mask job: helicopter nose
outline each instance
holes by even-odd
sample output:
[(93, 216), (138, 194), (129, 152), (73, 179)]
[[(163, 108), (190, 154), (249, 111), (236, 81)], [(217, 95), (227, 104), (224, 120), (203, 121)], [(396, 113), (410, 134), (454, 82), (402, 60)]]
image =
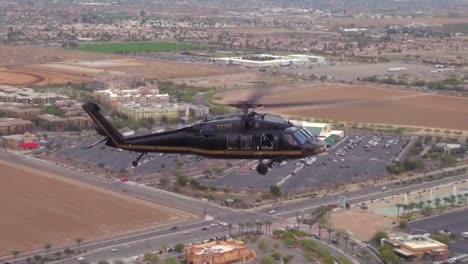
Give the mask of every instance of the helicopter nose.
[(318, 154), (322, 153), (326, 151), (326, 144), (324, 142), (320, 141), (313, 141), (311, 145), (313, 146), (314, 154)]

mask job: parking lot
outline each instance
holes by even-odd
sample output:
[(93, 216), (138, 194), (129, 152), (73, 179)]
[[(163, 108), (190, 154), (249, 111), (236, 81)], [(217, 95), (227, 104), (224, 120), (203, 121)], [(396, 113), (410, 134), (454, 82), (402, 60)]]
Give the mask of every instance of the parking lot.
[(449, 213), (425, 219), (414, 222), (408, 223), (408, 230), (413, 233), (423, 234), (424, 233), (435, 233), (441, 230), (449, 231), (457, 236), (457, 238), (450, 241), (449, 248), (453, 253), (458, 254), (468, 254), (468, 239), (461, 238), (460, 235), (463, 232), (468, 232), (468, 208), (463, 210)]
[[(280, 184), (284, 192), (290, 193), (300, 191), (309, 188), (317, 188), (338, 183), (344, 183), (371, 177), (378, 177), (387, 175), (386, 166), (398, 153), (405, 144), (408, 139), (397, 136), (389, 136), (379, 137), (378, 141), (374, 140), (374, 136), (360, 136), (350, 135), (348, 139), (341, 143), (333, 149), (324, 154), (317, 156), (315, 162), (312, 158), (301, 160), (292, 160), (281, 166), (275, 166), (264, 176), (257, 174), (255, 170), (251, 170), (247, 172), (233, 172), (220, 179), (212, 180), (202, 180), (204, 184), (211, 186), (237, 188), (244, 188), (248, 187), (264, 191), (268, 190), (271, 185)], [(289, 175), (295, 171), (294, 175)], [(368, 142), (374, 142), (373, 145)]]
[(133, 167), (130, 163), (137, 158), (138, 153), (107, 147), (102, 143), (90, 149), (85, 149), (85, 147), (90, 145), (101, 138), (96, 137), (92, 137), (78, 143), (73, 142), (67, 147), (57, 153), (56, 157), (61, 159), (99, 167), (108, 168), (114, 172), (119, 174), (132, 175), (137, 175), (153, 173), (166, 173), (173, 172), (177, 166), (185, 170), (200, 170), (200, 168), (213, 167), (218, 166), (215, 164), (224, 164), (225, 166), (226, 161), (220, 160), (211, 160), (204, 158), (191, 155), (180, 155), (170, 154), (150, 153), (144, 156), (137, 167)]

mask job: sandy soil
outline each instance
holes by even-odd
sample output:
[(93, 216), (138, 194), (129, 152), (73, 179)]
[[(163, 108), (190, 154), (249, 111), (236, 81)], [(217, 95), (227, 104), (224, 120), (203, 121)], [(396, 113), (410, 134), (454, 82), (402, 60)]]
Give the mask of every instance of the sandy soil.
[[(20, 47), (0, 46), (0, 63), (10, 71), (14, 71), (16, 75), (7, 74), (0, 67), (0, 84), (14, 84), (18, 81), (18, 85), (42, 85), (50, 83), (82, 82), (91, 80), (97, 73), (103, 70), (107, 70), (132, 74), (142, 74), (149, 79), (163, 79), (187, 77), (202, 77), (242, 72), (240, 68), (224, 68), (213, 65), (172, 62), (152, 59), (131, 58), (119, 55), (97, 53), (76, 51), (67, 49), (34, 47)], [(42, 80), (35, 79), (31, 79), (31, 75), (38, 75)], [(109, 63), (99, 63), (104, 61)]]
[(395, 18), (381, 19), (359, 18), (351, 18), (329, 19), (329, 23), (340, 25), (352, 25), (350, 24), (357, 25), (406, 25), (415, 23), (434, 24), (449, 24), (468, 23), (468, 17), (453, 18), (447, 17), (435, 17), (433, 18), (421, 18), (399, 19)]
[(332, 214), (331, 220), (335, 229), (340, 230), (348, 231), (352, 232), (353, 236), (354, 237), (360, 240), (366, 241), (371, 239), (374, 234), (378, 231), (382, 231), (387, 229), (391, 227), (393, 222), (397, 220), (395, 219), (397, 218), (370, 214), (371, 213), (363, 212), (359, 209), (356, 208), (351, 210), (345, 211), (340, 211)]
[[(311, 106), (289, 107), (280, 109), (266, 108), (261, 110), (295, 116), (300, 116), (350, 122), (388, 124), (468, 130), (468, 123), (463, 121), (468, 115), (468, 98), (456, 97), (377, 87), (366, 86), (348, 85), (301, 84), (291, 87), (279, 87), (265, 91), (259, 103), (283, 103), (290, 102), (325, 103), (320, 105)], [(239, 90), (218, 94), (217, 98), (221, 97), (223, 103), (244, 100), (252, 94), (253, 90)]]
[(10, 254), (12, 250), (19, 250), (23, 252), (43, 247), (44, 243), (51, 243), (55, 246), (74, 244), (74, 240), (79, 237), (88, 241), (113, 236), (127, 231), (148, 228), (169, 222), (174, 223), (194, 216), (159, 205), (133, 198), (54, 175), (5, 162), (0, 161), (0, 167), (2, 183), (0, 187), (0, 228), (1, 232), (0, 247), (0, 256)]

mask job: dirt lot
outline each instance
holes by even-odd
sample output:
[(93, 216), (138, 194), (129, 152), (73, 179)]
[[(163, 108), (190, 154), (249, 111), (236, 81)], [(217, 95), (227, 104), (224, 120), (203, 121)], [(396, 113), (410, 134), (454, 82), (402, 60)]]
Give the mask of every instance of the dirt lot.
[(10, 254), (12, 250), (19, 250), (23, 252), (43, 247), (44, 243), (51, 243), (55, 246), (74, 244), (74, 240), (79, 237), (87, 241), (116, 235), (127, 231), (148, 228), (168, 222), (173, 223), (193, 216), (172, 209), (119, 194), (43, 172), (0, 161), (2, 184), (0, 184), (0, 228), (1, 232), (0, 247), (0, 256)]
[(396, 221), (396, 217), (390, 217), (378, 215), (374, 215), (370, 213), (364, 212), (358, 208), (354, 208), (354, 209), (346, 211), (342, 211), (332, 214), (332, 218), (331, 220), (335, 229), (348, 231), (352, 231), (354, 237), (360, 240), (366, 241), (371, 239), (374, 234), (378, 231), (386, 230), (393, 226), (393, 222)]
[[(468, 123), (464, 121), (468, 115), (468, 98), (456, 97), (425, 93), (367, 86), (345, 85), (302, 84), (294, 86), (279, 87), (266, 91), (265, 96), (261, 98), (260, 103), (269, 103), (304, 102), (308, 103), (321, 102), (328, 102), (327, 104), (311, 106), (291, 107), (279, 109), (271, 109), (265, 108), (261, 111), (269, 111), (288, 115), (351, 122), (401, 125), (447, 129), (468, 130)], [(222, 103), (245, 100), (253, 90), (239, 90), (219, 94), (217, 97), (222, 97)]]
[(433, 17), (431, 18), (407, 18), (409, 19), (403, 18), (374, 19), (368, 18), (348, 18), (332, 19), (328, 19), (330, 23), (340, 25), (355, 25), (353, 26), (360, 25), (406, 25), (415, 23), (434, 24), (449, 24), (468, 23), (468, 17), (453, 18), (447, 17)]
[(170, 62), (153, 59), (134, 59), (119, 55), (103, 54), (97, 53), (76, 51), (67, 49), (34, 47), (20, 47), (0, 46), (0, 53), (0, 74), (0, 84), (25, 85), (42, 85), (50, 83), (82, 82), (91, 80), (96, 74), (103, 70), (115, 71), (130, 74), (142, 74), (149, 79), (162, 79), (188, 77), (201, 77), (241, 72), (243, 70), (236, 68), (224, 68), (213, 65)]

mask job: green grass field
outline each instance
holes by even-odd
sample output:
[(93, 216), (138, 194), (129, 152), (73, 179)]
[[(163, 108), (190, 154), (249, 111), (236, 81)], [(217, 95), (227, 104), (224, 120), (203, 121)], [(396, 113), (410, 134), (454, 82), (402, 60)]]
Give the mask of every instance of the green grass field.
[(103, 43), (87, 44), (81, 45), (76, 48), (77, 50), (93, 52), (108, 53), (117, 53), (122, 54), (136, 52), (158, 52), (177, 51), (181, 51), (197, 49), (201, 49), (202, 46), (195, 44), (185, 43), (163, 42), (122, 42), (118, 43)]

